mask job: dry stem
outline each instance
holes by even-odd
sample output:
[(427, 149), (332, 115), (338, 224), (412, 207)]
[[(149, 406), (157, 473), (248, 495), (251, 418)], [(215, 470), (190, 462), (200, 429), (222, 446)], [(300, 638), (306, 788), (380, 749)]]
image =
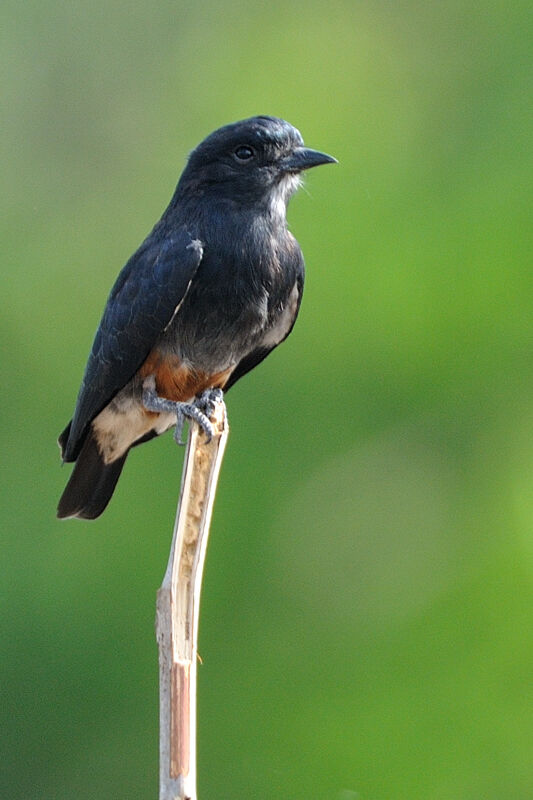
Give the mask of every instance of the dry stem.
[(228, 428), (224, 402), (219, 402), (216, 407), (212, 421), (215, 427), (215, 434), (210, 443), (205, 444), (205, 437), (196, 424), (191, 424), (188, 439), (179, 500), (168, 566), (157, 596), (156, 632), (159, 649), (160, 683), (160, 800), (197, 800), (196, 787), (196, 694), (197, 644), (201, 582), (211, 516), (218, 475), (228, 435)]

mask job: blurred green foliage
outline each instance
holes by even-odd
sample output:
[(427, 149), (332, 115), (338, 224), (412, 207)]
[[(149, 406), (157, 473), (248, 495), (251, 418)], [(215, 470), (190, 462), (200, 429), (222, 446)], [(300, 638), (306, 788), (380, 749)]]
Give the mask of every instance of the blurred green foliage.
[(202, 606), (199, 714), (199, 785), (201, 798), (376, 800), (526, 800), (533, 795), (533, 664), (533, 438), (532, 105), (531, 4), (527, 2), (307, 2), (76, 2), (3, 0), (1, 29), (3, 66), (2, 209), (3, 273), (2, 490), (2, 675), (0, 796), (6, 800), (138, 800), (157, 796), (157, 654), (153, 631), (155, 595), (166, 564), (182, 457), (168, 436), (133, 453), (108, 512), (94, 524), (56, 522), (53, 511), (69, 470), (60, 468), (54, 439), (69, 418), (94, 331), (115, 274), (164, 210), (189, 150), (217, 125), (257, 113), (280, 115), (299, 127), (309, 145), (336, 154), (341, 165), (316, 170), (290, 207), (290, 223), (306, 254), (308, 277), (301, 317), (290, 340), (229, 394), (228, 405), (232, 430), (215, 509)]

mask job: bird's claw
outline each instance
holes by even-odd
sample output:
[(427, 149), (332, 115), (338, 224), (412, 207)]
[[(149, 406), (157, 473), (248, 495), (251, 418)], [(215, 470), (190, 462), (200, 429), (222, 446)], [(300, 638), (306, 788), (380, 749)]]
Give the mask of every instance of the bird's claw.
[(183, 430), (186, 419), (195, 421), (205, 434), (206, 438), (206, 445), (210, 442), (214, 434), (214, 428), (207, 415), (194, 403), (175, 403), (177, 419), (174, 436), (175, 441), (179, 445), (183, 445), (187, 444), (182, 439)]
[(160, 397), (156, 391), (155, 379), (152, 374), (143, 381), (143, 405), (150, 411), (176, 414), (176, 424), (174, 438), (178, 445), (186, 444), (182, 439), (184, 425), (187, 419), (196, 422), (206, 436), (206, 443), (210, 442), (215, 432), (214, 427), (209, 418), (214, 412), (217, 402), (223, 401), (223, 392), (219, 389), (207, 389), (191, 403), (177, 402)]
[(195, 405), (208, 417), (212, 417), (215, 411), (216, 404), (223, 401), (223, 391), (218, 388), (211, 388), (206, 390), (195, 399)]

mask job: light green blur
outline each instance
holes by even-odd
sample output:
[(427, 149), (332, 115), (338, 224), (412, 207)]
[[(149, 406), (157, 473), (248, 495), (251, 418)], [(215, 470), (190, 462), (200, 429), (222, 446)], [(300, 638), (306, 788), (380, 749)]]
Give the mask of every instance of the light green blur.
[(289, 210), (290, 225), (307, 255), (307, 283), (300, 318), (290, 340), (228, 395), (231, 434), (214, 513), (202, 605), (199, 682), (199, 800), (529, 800), (533, 795), (533, 522), (532, 15), (530, 2), (270, 2), (241, 2), (4, 0), (2, 11), (2, 255), (1, 538), (0, 797), (4, 800), (143, 800), (157, 797), (157, 653), (153, 631), (155, 596), (166, 562), (183, 458), (169, 435), (132, 453), (110, 508), (95, 524), (55, 521), (55, 505), (71, 468), (60, 468), (55, 438), (70, 417), (91, 340), (112, 281), (167, 204), (189, 150), (218, 125), (258, 113), (282, 116), (299, 128), (309, 146), (332, 153), (341, 163), (313, 170)]

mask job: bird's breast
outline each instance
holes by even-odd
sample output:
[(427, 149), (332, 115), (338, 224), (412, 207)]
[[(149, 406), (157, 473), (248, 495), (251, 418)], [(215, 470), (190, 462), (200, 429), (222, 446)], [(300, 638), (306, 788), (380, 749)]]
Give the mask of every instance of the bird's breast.
[(268, 327), (271, 302), (269, 287), (259, 280), (254, 280), (252, 275), (233, 275), (229, 271), (225, 280), (202, 280), (192, 284), (187, 295), (167, 330), (163, 333), (160, 343), (161, 348), (175, 355), (182, 362), (189, 363), (209, 373), (223, 371), (238, 362)]

